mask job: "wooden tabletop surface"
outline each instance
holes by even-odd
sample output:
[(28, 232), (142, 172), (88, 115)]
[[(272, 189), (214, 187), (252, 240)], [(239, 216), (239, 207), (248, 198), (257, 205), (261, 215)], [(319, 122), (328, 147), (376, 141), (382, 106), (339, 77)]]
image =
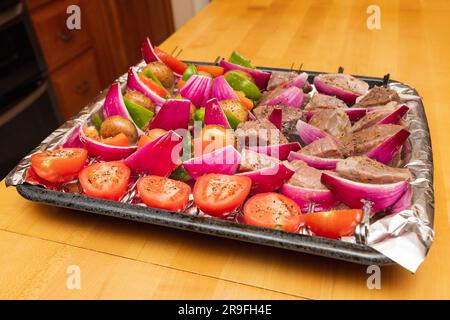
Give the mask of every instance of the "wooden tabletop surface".
[[(176, 46), (183, 48), (181, 59), (212, 61), (219, 55), (227, 55), (236, 48), (258, 65), (284, 67), (303, 65), (303, 69), (331, 72), (344, 65), (346, 72), (362, 75), (382, 76), (389, 72), (392, 77), (416, 87), (423, 97), (432, 136), (435, 166), (435, 241), (425, 262), (414, 275), (397, 266), (381, 268), (381, 290), (368, 290), (366, 283), (368, 275), (365, 267), (318, 257), (121, 220), (32, 203), (21, 198), (13, 188), (0, 187), (0, 298), (22, 299), (77, 298), (97, 299), (102, 298), (191, 298), (196, 299), (237, 298), (263, 299), (404, 298), (450, 298), (450, 216), (449, 212), (450, 174), (450, 89), (450, 2), (444, 1), (399, 0), (395, 1), (333, 1), (301, 0), (215, 1), (166, 41), (161, 48), (171, 51)], [(381, 7), (381, 30), (370, 30), (366, 27), (367, 7), (375, 2)], [(79, 266), (81, 289), (68, 289), (67, 282), (71, 271), (70, 266)]]

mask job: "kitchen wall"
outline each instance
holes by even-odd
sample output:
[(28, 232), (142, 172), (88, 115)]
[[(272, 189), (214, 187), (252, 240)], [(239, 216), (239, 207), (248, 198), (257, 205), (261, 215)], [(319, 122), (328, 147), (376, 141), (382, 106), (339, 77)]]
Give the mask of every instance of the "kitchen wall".
[(172, 4), (173, 13), (174, 19), (175, 29), (178, 29), (210, 2), (210, 0), (171, 0)]

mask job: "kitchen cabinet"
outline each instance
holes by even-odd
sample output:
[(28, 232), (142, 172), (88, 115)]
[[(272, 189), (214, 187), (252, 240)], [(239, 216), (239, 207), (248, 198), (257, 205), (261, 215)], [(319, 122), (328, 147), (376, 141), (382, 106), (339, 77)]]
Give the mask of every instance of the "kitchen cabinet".
[[(67, 119), (74, 115), (98, 94), (101, 89), (106, 87), (119, 76), (126, 72), (128, 68), (141, 60), (140, 47), (145, 37), (150, 37), (155, 44), (162, 43), (174, 30), (171, 2), (166, 0), (25, 0), (37, 38), (47, 66), (61, 114)], [(69, 5), (78, 5), (81, 10), (81, 29), (69, 30), (66, 26), (66, 21), (69, 16), (66, 11)]]

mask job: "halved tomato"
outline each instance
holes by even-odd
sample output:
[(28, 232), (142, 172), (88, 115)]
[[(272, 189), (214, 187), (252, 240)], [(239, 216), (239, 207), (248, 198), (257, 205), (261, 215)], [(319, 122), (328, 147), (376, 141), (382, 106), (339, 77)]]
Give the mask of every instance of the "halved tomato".
[(187, 64), (179, 60), (173, 56), (160, 49), (161, 48), (154, 46), (154, 50), (156, 54), (161, 60), (164, 64), (165, 64), (173, 71), (181, 75), (182, 75), (187, 67)]
[(244, 220), (247, 224), (257, 226), (278, 229), (291, 232), (297, 232), (303, 223), (303, 216), (299, 207), (293, 200), (279, 193), (270, 192), (255, 195), (248, 200), (244, 206)]
[(103, 139), (102, 140), (103, 143), (114, 146), (123, 146), (121, 147), (131, 146), (127, 137), (124, 133), (120, 133), (116, 135), (116, 136)]
[(157, 83), (153, 80), (142, 75), (139, 75), (139, 79), (150, 89), (160, 96), (161, 97), (166, 97), (169, 93), (165, 88)]
[(183, 182), (159, 176), (147, 176), (140, 178), (137, 184), (137, 190), (143, 202), (150, 207), (173, 211), (180, 211), (184, 209), (188, 203), (191, 190), (189, 186)]
[(79, 181), (85, 194), (92, 197), (113, 200), (118, 200), (125, 194), (128, 184), (131, 172), (129, 168), (122, 162), (118, 161), (111, 161), (113, 162), (96, 163), (85, 167), (79, 174)]
[(53, 183), (62, 183), (74, 179), (85, 164), (88, 155), (87, 150), (80, 148), (60, 148), (62, 149), (50, 150), (36, 153), (31, 156), (31, 165), (34, 171), (40, 178)]
[(245, 176), (233, 176), (218, 174), (208, 174), (202, 176), (195, 182), (193, 193), (194, 197), (194, 201), (198, 208), (209, 215), (220, 217), (235, 210), (240, 207), (247, 197), (251, 188), (251, 179)]
[(361, 209), (350, 209), (348, 210), (334, 210), (322, 212), (309, 213), (304, 215), (305, 222), (309, 229), (317, 236), (335, 239), (340, 237), (353, 235), (356, 225), (362, 221), (363, 213)]

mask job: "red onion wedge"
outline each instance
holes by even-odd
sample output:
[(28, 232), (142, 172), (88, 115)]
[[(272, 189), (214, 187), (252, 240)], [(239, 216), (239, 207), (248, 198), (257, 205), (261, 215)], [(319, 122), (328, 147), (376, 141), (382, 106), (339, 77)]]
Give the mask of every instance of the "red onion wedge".
[(141, 48), (142, 55), (145, 62), (148, 64), (152, 62), (159, 61), (161, 61), (154, 50), (153, 46), (149, 38), (146, 38), (146, 39)]
[(267, 89), (266, 88), (271, 75), (271, 73), (265, 72), (260, 70), (254, 69), (249, 68), (234, 64), (222, 59), (219, 63), (220, 66), (224, 68), (225, 72), (232, 70), (241, 70), (246, 72), (252, 76), (255, 83), (261, 90)]
[(214, 173), (232, 175), (236, 173), (239, 167), (240, 163), (241, 157), (238, 151), (232, 146), (226, 146), (226, 147), (219, 149), (207, 154), (197, 157), (188, 160), (183, 163), (183, 166), (192, 178), (196, 179), (205, 174)]
[(266, 105), (276, 105), (280, 104), (291, 107), (300, 108), (303, 102), (304, 98), (304, 94), (302, 90), (294, 86), (292, 86), (285, 89), (279, 94), (275, 97), (270, 99), (265, 102)]
[(148, 129), (160, 128), (169, 131), (169, 130), (186, 129), (188, 128), (190, 117), (190, 101), (185, 99), (168, 99), (165, 103), (161, 108), (155, 117), (151, 122)]
[(190, 100), (198, 109), (205, 105), (208, 100), (210, 96), (213, 79), (209, 77), (198, 75), (192, 75), (186, 83), (179, 92), (182, 97)]
[(273, 110), (269, 116), (268, 119), (272, 124), (274, 124), (277, 129), (281, 130), (282, 128), (282, 110), (280, 109), (273, 109)]
[(143, 94), (153, 101), (156, 105), (160, 106), (163, 105), (166, 100), (158, 95), (154, 91), (149, 88), (140, 80), (138, 75), (134, 69), (130, 68), (129, 70), (127, 84), (128, 89), (131, 90), (139, 92)]
[(291, 152), (288, 157), (288, 161), (301, 160), (308, 164), (309, 166), (317, 169), (326, 170), (336, 170), (336, 166), (339, 161), (342, 161), (342, 159), (326, 158), (322, 158), (315, 156), (307, 155), (297, 152)]
[(301, 208), (302, 212), (307, 213), (311, 204), (314, 203), (314, 211), (325, 211), (329, 210), (338, 204), (338, 200), (336, 198), (330, 190), (313, 189), (296, 186), (286, 183), (281, 187), (280, 192), (281, 193), (295, 201), (299, 206)]
[(284, 163), (281, 163), (272, 167), (271, 167), (253, 171), (241, 173), (237, 174), (250, 177), (252, 181), (252, 193), (259, 193), (270, 192), (274, 191), (278, 189), (291, 178), (295, 171), (290, 168)]
[(218, 125), (223, 127), (226, 129), (230, 129), (231, 127), (223, 110), (218, 102), (219, 101), (215, 98), (214, 98), (207, 101), (205, 109), (204, 122), (205, 125)]
[(294, 86), (302, 90), (306, 83), (308, 78), (308, 74), (304, 72), (302, 72), (302, 73), (290, 80), (286, 82), (286, 83), (282, 86), (286, 88)]
[(230, 85), (229, 85), (224, 76), (219, 76), (213, 80), (211, 95), (212, 98), (217, 98), (218, 101), (229, 100), (239, 100), (239, 98), (235, 92)]
[(65, 148), (82, 148), (83, 146), (83, 144), (80, 138), (80, 137), (82, 126), (81, 124), (72, 129), (70, 133), (66, 139), (62, 147)]
[(373, 202), (372, 209), (375, 212), (381, 211), (390, 207), (396, 203), (405, 192), (410, 184), (406, 181), (389, 184), (370, 184), (357, 182), (326, 173), (322, 173), (321, 182), (330, 189), (330, 190), (341, 202), (354, 209), (360, 209), (364, 206), (362, 200), (367, 200)]
[(257, 120), (256, 116), (249, 110), (248, 113), (249, 117), (247, 118), (251, 121)]
[(397, 109), (387, 116), (381, 120), (378, 124), (398, 124), (405, 114), (409, 111), (409, 107), (405, 105), (403, 105), (397, 108)]
[(412, 189), (410, 185), (408, 185), (408, 187), (404, 194), (403, 194), (397, 202), (393, 205), (391, 209), (392, 213), (396, 214), (399, 213), (404, 210), (411, 208), (412, 194)]
[(376, 160), (379, 162), (387, 165), (391, 162), (395, 155), (397, 153), (408, 138), (410, 134), (406, 129), (402, 129), (395, 134), (384, 141), (382, 143), (366, 154), (369, 158)]
[(173, 131), (169, 131), (164, 135), (145, 145), (140, 149), (125, 159), (125, 164), (135, 172), (168, 177), (175, 168), (180, 164), (180, 153), (182, 146), (182, 138)]
[(326, 132), (301, 120), (298, 120), (296, 127), (297, 130), (302, 141), (307, 145), (311, 143), (316, 140), (324, 138), (328, 136), (329, 136)]
[(118, 160), (126, 158), (136, 151), (137, 147), (135, 146), (130, 146), (124, 147), (108, 145), (103, 143), (99, 141), (94, 140), (86, 136), (83, 130), (80, 130), (80, 139), (86, 149), (87, 149), (90, 156), (96, 157), (102, 160), (109, 161)]
[[(345, 108), (347, 109), (342, 109), (347, 115), (348, 116), (350, 121), (353, 123), (359, 120), (365, 116), (367, 114), (368, 110), (365, 108)], [(316, 111), (305, 111), (304, 114), (306, 118), (307, 121), (309, 121)]]
[[(358, 97), (364, 95), (369, 90), (369, 86), (366, 82), (353, 77), (353, 76), (345, 74), (320, 74), (314, 78), (314, 84), (318, 92), (324, 94), (337, 97), (345, 102), (349, 105), (353, 105)], [(345, 86), (346, 88), (341, 88)]]
[(265, 154), (283, 161), (288, 159), (288, 157), (292, 151), (293, 152), (300, 150), (301, 148), (300, 144), (297, 142), (293, 142), (291, 143), (281, 144), (277, 145), (259, 146), (252, 146), (246, 147), (250, 150), (258, 153)]

